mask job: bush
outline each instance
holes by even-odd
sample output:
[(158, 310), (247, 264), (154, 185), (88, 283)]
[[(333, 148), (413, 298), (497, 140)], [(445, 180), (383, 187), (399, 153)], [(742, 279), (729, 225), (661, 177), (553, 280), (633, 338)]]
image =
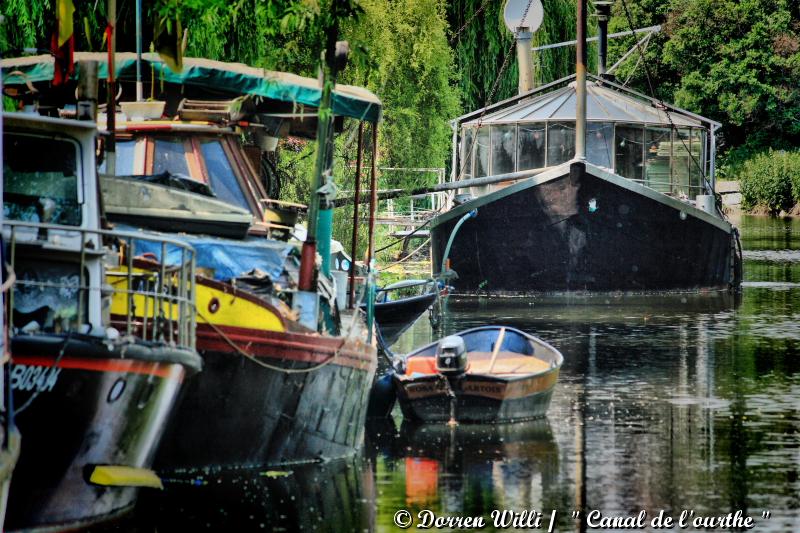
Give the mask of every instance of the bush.
[(754, 156), (744, 162), (739, 169), (739, 177), (742, 195), (742, 204), (745, 209), (764, 208), (772, 214), (790, 210), (794, 205), (800, 201), (800, 151), (778, 151), (770, 150)]

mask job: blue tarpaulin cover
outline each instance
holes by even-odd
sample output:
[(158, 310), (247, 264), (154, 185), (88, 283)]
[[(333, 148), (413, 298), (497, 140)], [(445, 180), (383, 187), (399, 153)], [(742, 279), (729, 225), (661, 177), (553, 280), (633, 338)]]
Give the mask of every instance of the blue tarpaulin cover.
[[(273, 280), (279, 279), (286, 267), (287, 259), (295, 248), (292, 244), (256, 237), (240, 241), (203, 236), (183, 234), (163, 234), (170, 238), (188, 244), (194, 248), (196, 253), (196, 266), (213, 272), (213, 278), (217, 280), (229, 280), (257, 269), (265, 273)], [(137, 239), (134, 243), (136, 256), (151, 252), (160, 262), (162, 247), (160, 243)], [(182, 260), (181, 251), (177, 246), (166, 245), (167, 265), (178, 265)], [(135, 228), (117, 224), (118, 229), (130, 232), (142, 231)], [(149, 236), (156, 232), (147, 232)]]

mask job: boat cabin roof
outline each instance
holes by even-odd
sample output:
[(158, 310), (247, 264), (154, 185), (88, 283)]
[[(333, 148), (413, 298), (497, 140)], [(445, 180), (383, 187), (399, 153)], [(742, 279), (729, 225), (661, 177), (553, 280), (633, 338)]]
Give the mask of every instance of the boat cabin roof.
[[(233, 127), (223, 126), (219, 124), (205, 121), (165, 120), (119, 120), (124, 115), (118, 115), (115, 127), (115, 132), (142, 133), (194, 133), (225, 134), (232, 135), (237, 133)], [(107, 131), (107, 118), (106, 114), (100, 114), (98, 118), (98, 126), (101, 131)]]
[[(183, 70), (178, 73), (171, 71), (156, 53), (143, 54), (143, 70), (149, 74), (151, 67), (158, 81), (191, 88), (195, 99), (219, 99), (221, 94), (231, 96), (249, 95), (261, 97), (277, 103), (289, 104), (288, 111), (299, 105), (317, 108), (320, 104), (322, 92), (320, 82), (316, 79), (285, 72), (271, 71), (238, 63), (230, 63), (200, 58), (183, 58)], [(383, 108), (380, 100), (373, 92), (361, 87), (336, 84), (332, 100), (334, 115), (377, 123), (381, 118)], [(5, 85), (20, 85), (28, 81), (32, 83), (48, 83), (53, 79), (54, 59), (50, 54), (0, 60)], [(136, 53), (120, 52), (115, 55), (116, 79), (121, 82), (132, 82), (136, 80)], [(78, 79), (80, 61), (98, 61), (98, 77), (106, 78), (108, 70), (106, 53), (76, 52), (74, 58), (76, 69), (73, 79)], [(149, 83), (150, 75), (144, 80)]]
[[(673, 124), (678, 127), (707, 127), (703, 121), (688, 115), (672, 112), (668, 115), (663, 107), (621, 92), (599, 82), (588, 82), (587, 87), (587, 121), (653, 124)], [(575, 82), (548, 93), (533, 96), (501, 109), (472, 119), (464, 123), (465, 128), (481, 125), (527, 123), (551, 121), (575, 121), (577, 99)]]

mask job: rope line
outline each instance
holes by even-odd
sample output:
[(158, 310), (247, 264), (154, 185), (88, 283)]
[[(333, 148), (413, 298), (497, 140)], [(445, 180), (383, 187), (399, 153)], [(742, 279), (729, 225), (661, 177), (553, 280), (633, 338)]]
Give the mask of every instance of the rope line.
[[(663, 100), (656, 95), (649, 67), (646, 59), (644, 56), (644, 51), (639, 41), (636, 41), (636, 47), (640, 57), (641, 62), (643, 66), (652, 98), (656, 99), (661, 106), (673, 130), (677, 131), (677, 127), (674, 123), (668, 107)], [(703, 179), (704, 183), (710, 187), (707, 176), (702, 166), (697, 160), (687, 145), (684, 139), (678, 136), (682, 144), (690, 158), (699, 171)], [(634, 30), (634, 24), (626, 0), (622, 0), (622, 4), (630, 30)]]
[(403, 258), (387, 265), (382, 268), (378, 269), (379, 272), (382, 272), (392, 267), (400, 264), (408, 260), (415, 254), (430, 243), (431, 239), (429, 238), (419, 246), (409, 253)]
[(196, 305), (194, 305), (197, 315), (201, 318), (229, 345), (238, 353), (255, 364), (264, 368), (275, 371), (290, 374), (297, 374), (308, 373), (319, 370), (323, 368), (332, 362), (338, 357), (345, 345), (351, 338), (354, 331), (355, 331), (356, 319), (359, 313), (359, 306), (364, 297), (366, 291), (364, 286), (360, 296), (357, 300), (348, 330), (341, 343), (330, 357), (321, 363), (310, 367), (301, 369), (285, 368), (267, 363), (259, 359), (245, 350), (237, 344), (216, 325), (205, 316)]
[[(516, 41), (519, 34), (519, 28), (514, 33), (514, 37), (508, 50), (505, 55), (502, 65), (496, 76), (494, 83), (486, 99), (484, 107), (478, 120), (469, 150), (466, 154), (470, 154), (464, 157), (465, 161), (462, 162), (461, 169), (456, 177), (456, 181), (460, 181), (466, 169), (467, 164), (466, 159), (471, 159), (478, 136), (478, 131), (482, 126), (482, 122), (490, 103), (499, 87), (503, 75), (509, 64), (509, 60), (516, 45)], [(533, 0), (529, 0), (523, 13), (521, 20), (525, 20), (532, 4)]]

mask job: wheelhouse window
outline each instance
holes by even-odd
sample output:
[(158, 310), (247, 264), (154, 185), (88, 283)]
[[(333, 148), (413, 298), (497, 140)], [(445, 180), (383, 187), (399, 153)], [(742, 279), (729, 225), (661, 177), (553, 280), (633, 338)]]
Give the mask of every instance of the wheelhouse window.
[[(137, 141), (130, 139), (128, 140), (117, 140), (115, 144), (115, 175), (120, 176), (131, 176), (135, 174), (135, 160)], [(98, 171), (102, 174), (107, 173), (107, 157), (103, 159)]]
[(544, 124), (520, 124), (518, 134), (518, 167), (519, 171), (546, 167), (546, 128)]
[(547, 166), (553, 166), (558, 165), (566, 162), (572, 159), (575, 153), (575, 123), (552, 123), (548, 125), (548, 149)]
[(643, 180), (644, 134), (644, 130), (642, 126), (617, 124), (616, 128), (615, 137), (615, 168), (617, 174), (629, 179), (640, 182)]
[(702, 130), (694, 128), (691, 131), (691, 147), (690, 151), (692, 155), (692, 159), (690, 162), (690, 183), (695, 189), (695, 194), (701, 194), (703, 190), (704, 169), (705, 162), (703, 157), (705, 142), (705, 136)]
[(692, 163), (692, 158), (690, 153), (691, 147), (691, 137), (689, 128), (682, 128), (674, 130), (673, 153), (673, 174), (672, 178), (673, 188), (673, 193), (682, 197), (692, 197), (690, 174)]
[(477, 131), (476, 152), (474, 160), (474, 177), (484, 177), (489, 175), (490, 134), (489, 127), (482, 127)]
[(188, 157), (190, 154), (187, 150), (186, 144), (183, 139), (177, 138), (156, 138), (154, 143), (153, 162), (153, 167), (152, 174), (161, 174), (165, 172), (175, 175), (182, 175), (188, 177), (192, 175), (189, 168)]
[(79, 264), (52, 260), (44, 261), (29, 259), (17, 259), (15, 266), (17, 280), (13, 287), (12, 326), (16, 328), (30, 327), (34, 322), (40, 330), (59, 333), (76, 329), (79, 324), (86, 321), (88, 310), (88, 292), (85, 286), (88, 274), (84, 271), (84, 284), (82, 288)]
[(612, 163), (614, 131), (614, 127), (613, 123), (607, 123), (589, 122), (587, 126), (586, 142), (587, 160), (591, 163), (601, 167), (612, 168)]
[(671, 193), (671, 172), (670, 165), (672, 154), (672, 133), (670, 128), (664, 128), (648, 127), (645, 131), (645, 158), (646, 162), (645, 173), (645, 177), (646, 185), (660, 192)]
[(82, 220), (81, 207), (79, 199), (80, 178), (79, 167), (80, 153), (78, 143), (69, 139), (6, 132), (3, 137), (3, 172), (4, 180), (3, 205), (5, 218), (21, 221), (79, 226)]
[(249, 210), (250, 207), (222, 144), (219, 140), (203, 140), (200, 145), (208, 176), (210, 186), (218, 198), (223, 201), (236, 205)]
[(474, 140), (474, 128), (465, 128), (462, 141), (461, 159), (460, 166), (461, 171), (460, 173), (465, 179), (473, 177), (473, 155), (475, 151)]
[(491, 126), (492, 162), (492, 175), (495, 175), (514, 172), (516, 163), (516, 125)]

